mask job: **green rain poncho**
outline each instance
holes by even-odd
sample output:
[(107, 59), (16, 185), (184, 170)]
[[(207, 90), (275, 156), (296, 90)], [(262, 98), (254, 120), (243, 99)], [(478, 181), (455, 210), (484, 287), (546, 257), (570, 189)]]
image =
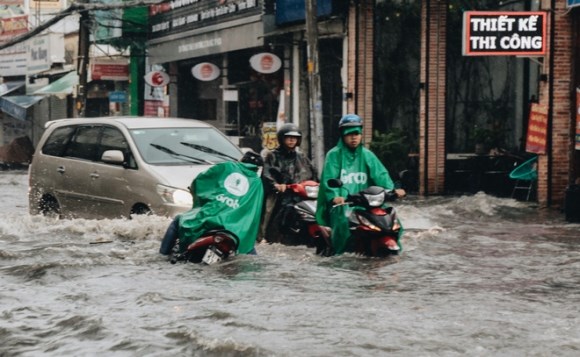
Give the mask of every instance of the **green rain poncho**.
[(182, 214), (179, 220), (179, 233), (180, 251), (185, 251), (188, 245), (197, 240), (203, 233), (213, 229), (225, 229), (237, 235), (239, 239), (238, 254), (248, 254), (254, 247), (260, 222), (263, 198), (263, 188), (261, 180), (258, 174), (258, 167), (252, 164), (237, 162), (225, 162), (216, 165), (197, 176), (193, 181), (191, 187), (194, 200), (194, 205), (192, 209)]
[[(341, 138), (338, 144), (327, 153), (321, 179), (316, 218), (318, 223), (332, 228), (331, 240), (335, 254), (341, 254), (345, 252), (350, 234), (347, 214), (349, 209), (346, 205), (334, 207), (332, 201), (335, 197), (346, 197), (348, 192), (356, 193), (370, 186), (379, 186), (389, 190), (394, 188), (394, 184), (387, 170), (374, 153), (361, 145), (353, 150), (347, 147)], [(327, 184), (327, 180), (338, 177), (344, 185), (340, 188), (330, 188)]]

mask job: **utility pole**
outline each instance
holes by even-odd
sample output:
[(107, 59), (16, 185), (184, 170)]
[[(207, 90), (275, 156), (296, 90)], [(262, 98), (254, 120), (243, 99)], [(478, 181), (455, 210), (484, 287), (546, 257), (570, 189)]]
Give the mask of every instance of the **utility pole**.
[(88, 76), (89, 53), (90, 41), (90, 32), (89, 28), (90, 24), (89, 17), (89, 12), (86, 8), (80, 12), (79, 33), (78, 55), (77, 62), (77, 71), (79, 78), (79, 82), (76, 95), (77, 95), (76, 101), (77, 117), (85, 117), (87, 88)]
[(321, 89), (319, 70), (318, 32), (317, 15), (317, 0), (306, 0), (306, 24), (307, 46), (307, 68), (309, 83), (309, 107), (311, 136), (312, 158), (317, 168), (322, 171), (324, 161), (324, 152), (322, 105)]

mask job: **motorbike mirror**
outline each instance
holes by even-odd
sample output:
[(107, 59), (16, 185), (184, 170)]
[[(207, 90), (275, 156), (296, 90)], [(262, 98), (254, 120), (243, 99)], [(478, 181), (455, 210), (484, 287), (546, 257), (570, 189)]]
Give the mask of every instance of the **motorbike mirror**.
[(328, 186), (332, 188), (339, 188), (343, 185), (340, 179), (329, 179), (327, 182)]

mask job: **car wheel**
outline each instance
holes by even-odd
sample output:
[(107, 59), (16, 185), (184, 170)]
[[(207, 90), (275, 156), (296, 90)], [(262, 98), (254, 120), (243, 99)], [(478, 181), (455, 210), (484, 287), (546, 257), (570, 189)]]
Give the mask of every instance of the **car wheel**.
[(39, 208), (42, 215), (47, 216), (59, 216), (60, 214), (60, 206), (58, 202), (54, 197), (50, 196), (44, 196), (39, 204)]
[(135, 206), (134, 206), (131, 211), (131, 215), (148, 215), (152, 214), (151, 210), (149, 207), (145, 205), (140, 204)]

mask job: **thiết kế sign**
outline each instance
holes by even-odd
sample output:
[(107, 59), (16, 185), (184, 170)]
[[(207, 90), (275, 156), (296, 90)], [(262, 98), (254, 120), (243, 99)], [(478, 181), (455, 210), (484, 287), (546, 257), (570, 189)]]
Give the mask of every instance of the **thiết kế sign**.
[(509, 55), (530, 56), (542, 56), (546, 54), (546, 43), (547, 39), (546, 28), (546, 12), (507, 12), (465, 11), (463, 22), (463, 56), (505, 56)]

